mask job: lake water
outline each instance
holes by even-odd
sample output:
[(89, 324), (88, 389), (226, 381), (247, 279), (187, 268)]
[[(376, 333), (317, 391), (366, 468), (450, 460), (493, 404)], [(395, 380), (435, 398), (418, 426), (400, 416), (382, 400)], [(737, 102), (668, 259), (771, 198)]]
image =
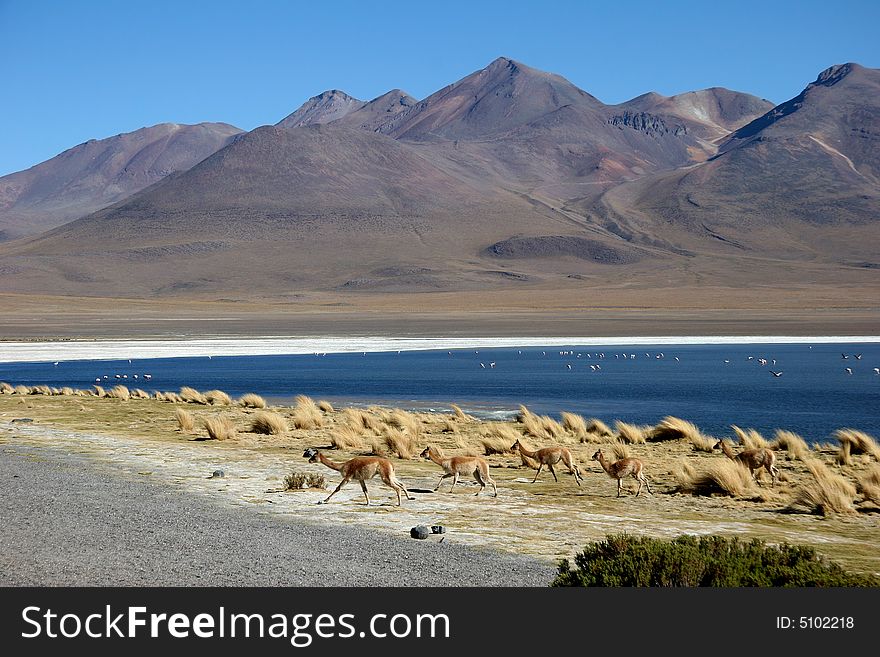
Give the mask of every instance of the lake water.
[(798, 432), (809, 441), (825, 440), (836, 428), (855, 427), (880, 438), (880, 377), (873, 368), (880, 367), (880, 343), (861, 343), (590, 346), (517, 347), (389, 352), (258, 356), (228, 356), (107, 360), (0, 363), (0, 379), (14, 384), (89, 387), (99, 378), (105, 387), (119, 383), (148, 390), (177, 390), (185, 384), (201, 390), (220, 389), (234, 396), (254, 391), (278, 403), (290, 403), (298, 393), (344, 405), (384, 404), (419, 410), (448, 410), (451, 402), (482, 418), (510, 418), (521, 403), (536, 413), (556, 415), (565, 410), (611, 422), (617, 420), (652, 425), (668, 414), (692, 421), (708, 434), (730, 435), (730, 424), (757, 429), (770, 438), (777, 427)]

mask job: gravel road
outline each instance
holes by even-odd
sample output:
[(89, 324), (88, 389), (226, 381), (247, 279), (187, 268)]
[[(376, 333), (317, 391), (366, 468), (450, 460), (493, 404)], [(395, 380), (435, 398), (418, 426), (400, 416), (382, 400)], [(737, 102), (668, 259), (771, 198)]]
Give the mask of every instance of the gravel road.
[(245, 508), (237, 508), (133, 478), (81, 456), (53, 449), (0, 445), (0, 586), (401, 586), (547, 586), (554, 574), (553, 566), (534, 559), (463, 546), (432, 536), (423, 541), (409, 538), (408, 528), (399, 536), (352, 526), (325, 526)]

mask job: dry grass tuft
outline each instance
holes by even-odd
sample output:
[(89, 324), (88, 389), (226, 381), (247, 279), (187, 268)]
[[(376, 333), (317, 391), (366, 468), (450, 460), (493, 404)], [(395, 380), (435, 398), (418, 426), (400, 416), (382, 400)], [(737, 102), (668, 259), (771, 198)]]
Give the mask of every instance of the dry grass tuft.
[(15, 393), (15, 388), (7, 382), (0, 382), (0, 394), (6, 394), (11, 395)]
[(383, 427), (383, 422), (373, 414), (356, 408), (346, 408), (343, 412), (343, 416), (345, 423), (354, 428), (373, 431), (377, 434), (381, 434)]
[(208, 405), (208, 401), (204, 394), (188, 386), (184, 386), (180, 388), (179, 396), (181, 400), (187, 403), (192, 403), (204, 405)]
[(277, 413), (270, 411), (259, 411), (253, 415), (251, 422), (250, 430), (252, 433), (273, 435), (284, 435), (288, 430), (287, 422), (284, 417)]
[(38, 385), (30, 387), (30, 395), (39, 395), (50, 396), (52, 395), (52, 391), (50, 387), (46, 385)]
[(263, 397), (254, 393), (245, 393), (238, 401), (239, 405), (246, 408), (263, 409), (267, 408), (267, 403)]
[(403, 431), (414, 440), (418, 440), (422, 437), (424, 429), (423, 423), (418, 417), (413, 414), (400, 409), (394, 409), (387, 424)]
[(195, 424), (193, 415), (188, 411), (178, 407), (175, 411), (175, 418), (178, 424), (178, 427), (180, 431), (189, 433), (193, 431)]
[(496, 454), (504, 454), (509, 453), (511, 446), (522, 437), (518, 431), (513, 426), (503, 423), (498, 422), (494, 423), (489, 423), (482, 431), (482, 435), (480, 442), (486, 456)]
[(612, 444), (612, 451), (614, 455), (614, 460), (618, 460), (626, 458), (631, 458), (633, 455), (631, 451), (627, 445), (622, 443), (617, 442)]
[(326, 479), (324, 475), (316, 473), (294, 472), (284, 477), (284, 491), (293, 491), (307, 489), (326, 489)]
[(589, 434), (593, 434), (600, 437), (607, 438), (613, 437), (614, 433), (606, 423), (597, 418), (592, 418), (586, 422), (586, 430)]
[(153, 399), (162, 402), (166, 401), (166, 398), (165, 393), (159, 391), (155, 391), (153, 395)]
[(149, 400), (151, 398), (149, 394), (142, 389), (138, 388), (131, 392), (133, 398)]
[(204, 396), (208, 404), (215, 406), (231, 406), (233, 403), (231, 397), (223, 391), (219, 390), (211, 390), (204, 393)]
[(17, 395), (30, 395), (30, 387), (19, 384), (14, 387), (14, 393)]
[(320, 400), (317, 404), (319, 409), (326, 414), (333, 413), (335, 409), (332, 404), (328, 401), (324, 400)]
[(650, 427), (639, 426), (627, 423), (618, 420), (615, 424), (618, 439), (620, 442), (632, 444), (642, 444), (646, 443), (648, 431), (650, 431)]
[(107, 393), (102, 386), (98, 385), (93, 385), (94, 392), (94, 396), (101, 398), (107, 397)]
[(699, 436), (691, 436), (690, 443), (693, 447), (695, 451), (710, 453), (714, 453), (714, 446), (717, 442), (717, 440), (713, 438), (701, 435)]
[(451, 408), (454, 414), (455, 420), (462, 422), (471, 422), (478, 421), (474, 417), (469, 415), (462, 410), (459, 406), (455, 404), (451, 404)]
[(165, 401), (173, 403), (183, 403), (184, 401), (182, 397), (177, 393), (173, 391), (169, 391), (164, 393)]
[(765, 448), (769, 447), (768, 443), (758, 431), (754, 429), (748, 429), (744, 430), (736, 425), (732, 425), (731, 427), (736, 435), (739, 443), (744, 449), (752, 449)]
[(66, 386), (61, 388), (60, 393), (61, 395), (66, 396), (74, 396), (75, 392), (73, 388), (68, 386)]
[(805, 462), (807, 468), (812, 476), (812, 480), (802, 485), (795, 493), (795, 498), (790, 505), (792, 510), (804, 508), (809, 512), (826, 516), (834, 514), (847, 514), (856, 512), (853, 504), (857, 491), (854, 485), (844, 478), (828, 469), (822, 462), (816, 459), (809, 458)]
[(386, 425), (384, 438), (384, 442), (389, 451), (402, 459), (410, 459), (414, 458), (418, 450), (415, 440), (409, 435), (400, 430)]
[(691, 422), (672, 416), (666, 416), (651, 430), (647, 437), (648, 441), (660, 441), (684, 439), (691, 442), (695, 439), (701, 438), (702, 434), (698, 428)]
[(233, 439), (238, 435), (232, 418), (224, 415), (205, 419), (204, 426), (208, 434), (208, 439), (223, 440)]
[(513, 443), (497, 437), (484, 437), (479, 440), (486, 456), (509, 453), (509, 448)]
[(322, 427), (324, 423), (323, 415), (315, 402), (310, 397), (303, 395), (298, 395), (295, 399), (295, 406), (291, 418), (294, 428), (306, 430), (310, 430)]
[(837, 439), (840, 444), (840, 448), (838, 454), (838, 463), (845, 465), (852, 465), (851, 455), (866, 454), (874, 458), (875, 460), (880, 461), (880, 449), (873, 437), (861, 431), (850, 428), (843, 428), (834, 432), (833, 436)]
[(563, 428), (570, 433), (581, 442), (586, 442), (588, 435), (586, 421), (581, 415), (569, 412), (562, 412), (561, 416)]
[(559, 439), (565, 435), (565, 431), (562, 425), (554, 419), (549, 416), (540, 416), (541, 424), (544, 431), (551, 439)]
[(361, 449), (365, 447), (361, 429), (350, 425), (343, 425), (332, 432), (330, 442), (334, 448), (342, 450)]
[(443, 420), (440, 424), (440, 431), (443, 433), (450, 433), (454, 434), (458, 432), (458, 426), (454, 420), (449, 419)]
[(761, 495), (754, 480), (747, 467), (731, 460), (726, 459), (716, 461), (707, 465), (704, 471), (698, 473), (690, 464), (682, 463), (681, 467), (675, 474), (678, 484), (678, 491), (697, 495), (709, 495), (718, 494), (739, 497), (755, 498)]
[(858, 489), (863, 495), (864, 501), (868, 501), (880, 507), (880, 466), (874, 465), (865, 476), (859, 478)]
[(793, 432), (785, 430), (777, 430), (775, 434), (775, 439), (770, 447), (775, 450), (786, 450), (790, 457), (804, 461), (809, 458), (810, 452), (809, 448), (805, 440), (797, 434)]

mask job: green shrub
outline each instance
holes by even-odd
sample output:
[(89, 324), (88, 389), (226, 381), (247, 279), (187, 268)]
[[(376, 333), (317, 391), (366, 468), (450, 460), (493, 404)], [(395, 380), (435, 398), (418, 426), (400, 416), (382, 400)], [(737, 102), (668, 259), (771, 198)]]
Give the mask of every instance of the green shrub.
[(560, 562), (557, 576), (551, 586), (598, 586), (605, 587), (646, 586), (671, 587), (675, 586), (748, 587), (837, 587), (880, 586), (880, 580), (874, 576), (850, 573), (837, 564), (818, 555), (812, 547), (788, 545), (769, 545), (756, 539), (747, 542), (719, 536), (682, 536), (669, 540), (621, 535), (609, 535), (604, 541), (592, 543), (574, 557), (574, 569), (567, 559)]

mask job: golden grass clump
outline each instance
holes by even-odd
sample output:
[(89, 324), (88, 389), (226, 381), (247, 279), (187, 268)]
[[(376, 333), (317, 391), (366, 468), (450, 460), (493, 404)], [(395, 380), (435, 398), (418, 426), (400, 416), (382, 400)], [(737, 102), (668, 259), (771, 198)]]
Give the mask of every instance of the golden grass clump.
[(413, 437), (394, 427), (386, 426), (384, 434), (384, 442), (390, 452), (402, 459), (413, 459), (418, 450), (417, 445)]
[(391, 414), (388, 423), (391, 427), (395, 427), (405, 432), (408, 436), (414, 440), (420, 439), (423, 433), (424, 428), (422, 422), (416, 415), (400, 409), (394, 409)]
[(597, 418), (592, 418), (586, 422), (586, 430), (588, 434), (592, 434), (600, 437), (607, 438), (613, 437), (614, 433), (606, 423)]
[(298, 395), (295, 399), (295, 406), (291, 418), (294, 428), (306, 430), (310, 430), (322, 427), (324, 423), (323, 415), (318, 407), (310, 397), (303, 395)]
[(286, 433), (288, 429), (287, 423), (284, 417), (277, 413), (270, 411), (259, 411), (253, 415), (250, 427), (250, 431), (257, 434), (282, 435)]
[(616, 420), (615, 425), (617, 432), (617, 437), (620, 442), (632, 444), (645, 444), (647, 439), (647, 434), (650, 429), (649, 427), (640, 426)]
[(684, 439), (692, 442), (694, 438), (702, 437), (700, 430), (691, 422), (672, 416), (666, 416), (651, 430), (647, 437), (648, 441), (660, 441)]
[(98, 385), (94, 385), (93, 387), (94, 391), (94, 396), (101, 398), (106, 397), (107, 393), (102, 386)]
[(440, 431), (443, 433), (452, 433), (454, 434), (458, 432), (458, 426), (454, 420), (446, 419), (448, 420), (443, 420), (440, 424)]
[(237, 432), (233, 420), (227, 416), (215, 416), (204, 420), (204, 426), (207, 432), (209, 439), (220, 440), (226, 440), (236, 438)]
[(30, 387), (19, 384), (14, 387), (14, 393), (18, 395), (30, 395)]
[(480, 439), (480, 443), (486, 456), (490, 456), (496, 454), (505, 454), (509, 452), (509, 448), (513, 443), (501, 438), (495, 437), (487, 436)]
[(52, 392), (50, 387), (46, 385), (38, 385), (30, 387), (30, 395), (38, 395), (51, 396)]
[(717, 442), (717, 440), (713, 438), (701, 435), (697, 436), (691, 436), (689, 441), (695, 451), (710, 453), (714, 453), (714, 446)]
[(126, 401), (131, 399), (131, 395), (130, 391), (126, 386), (122, 385), (115, 385), (106, 395), (111, 398), (118, 399)]
[(159, 391), (155, 391), (153, 394), (153, 399), (163, 402), (167, 400), (166, 399), (165, 393)]
[(508, 424), (499, 422), (495, 423), (489, 423), (483, 430), (480, 442), (483, 448), (485, 455), (489, 456), (495, 454), (504, 454), (509, 453), (511, 446), (518, 440), (522, 438), (519, 432), (512, 426)]
[(320, 400), (317, 404), (319, 409), (326, 414), (333, 413), (335, 409), (332, 404), (328, 401), (324, 400)]
[(60, 393), (61, 395), (66, 396), (74, 396), (75, 392), (73, 388), (68, 386), (66, 386), (61, 388)]
[(588, 435), (586, 421), (581, 415), (569, 412), (561, 412), (562, 427), (581, 442), (586, 442)]
[(738, 439), (738, 443), (745, 449), (752, 449), (765, 448), (769, 447), (768, 443), (758, 431), (754, 429), (743, 429), (735, 425), (730, 425)]
[(864, 501), (868, 501), (880, 507), (880, 466), (874, 465), (865, 476), (859, 478), (858, 485), (858, 489), (863, 495)]
[(843, 465), (852, 465), (851, 455), (866, 454), (874, 458), (875, 460), (880, 461), (880, 448), (873, 437), (864, 432), (850, 428), (842, 428), (834, 432), (833, 436), (837, 439), (840, 444), (838, 455), (838, 462)]
[(9, 383), (0, 381), (0, 394), (6, 394), (11, 395), (15, 393), (15, 388), (11, 385)]
[(785, 430), (777, 430), (775, 434), (775, 438), (770, 447), (775, 450), (786, 450), (790, 457), (804, 461), (809, 458), (810, 450), (805, 440), (800, 436), (793, 432)]
[(239, 405), (246, 408), (264, 409), (267, 407), (267, 403), (263, 397), (254, 393), (247, 393), (239, 399)]
[(454, 416), (457, 421), (464, 422), (472, 422), (477, 421), (476, 418), (464, 412), (459, 406), (455, 404), (451, 404), (451, 408), (453, 412)]
[(617, 442), (612, 445), (612, 451), (614, 455), (614, 459), (618, 460), (626, 458), (630, 458), (634, 455), (626, 444)]
[(523, 406), (521, 406), (520, 421), (523, 426), (523, 433), (539, 439), (550, 439), (551, 436), (546, 427), (543, 418), (530, 412)]
[(150, 395), (141, 389), (137, 388), (132, 391), (131, 394), (132, 398), (141, 399), (150, 399)]
[(60, 389), (56, 387), (52, 387), (51, 390), (51, 394), (55, 396), (61, 396), (62, 394), (61, 389)]
[(557, 439), (565, 435), (565, 431), (562, 425), (554, 419), (546, 415), (540, 417), (541, 423), (544, 430), (547, 435), (554, 439)]
[(833, 472), (819, 460), (811, 458), (805, 461), (806, 466), (812, 476), (812, 480), (800, 486), (795, 493), (795, 497), (791, 504), (791, 509), (804, 508), (809, 512), (827, 516), (833, 514), (846, 514), (856, 512), (853, 503), (857, 493), (856, 487), (843, 477)]
[(204, 396), (208, 404), (215, 406), (231, 406), (233, 403), (231, 397), (223, 391), (219, 390), (211, 390), (204, 393)]
[(363, 410), (354, 408), (346, 408), (343, 412), (344, 422), (354, 428), (358, 428), (362, 430), (371, 430), (378, 434), (382, 432), (383, 424), (381, 420), (372, 414)]
[(194, 417), (190, 412), (182, 408), (177, 408), (175, 411), (175, 418), (177, 422), (179, 430), (183, 432), (192, 432), (195, 426)]
[(709, 495), (718, 494), (736, 497), (754, 497), (760, 495), (753, 477), (747, 467), (737, 462), (726, 459), (712, 462), (706, 466), (705, 470), (698, 472), (688, 463), (682, 463), (680, 468), (675, 474), (678, 484), (678, 491), (697, 495)]
[(338, 428), (334, 429), (330, 439), (331, 444), (334, 448), (342, 450), (361, 449), (365, 447), (361, 429), (347, 425), (343, 425)]
[(204, 405), (208, 405), (208, 400), (204, 394), (189, 386), (184, 386), (180, 388), (179, 396), (181, 400), (187, 403), (192, 403)]
[(185, 401), (178, 393), (171, 391), (164, 393), (165, 401), (173, 403), (181, 403)]

